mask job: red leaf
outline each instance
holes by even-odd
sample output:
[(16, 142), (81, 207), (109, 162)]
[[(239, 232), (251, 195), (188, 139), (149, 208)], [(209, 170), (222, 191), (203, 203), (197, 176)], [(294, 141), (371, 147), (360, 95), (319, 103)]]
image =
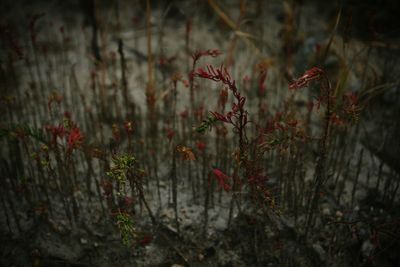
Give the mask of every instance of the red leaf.
[(289, 89), (294, 90), (302, 88), (308, 86), (309, 82), (315, 80), (319, 80), (324, 73), (325, 72), (321, 69), (316, 67), (313, 67), (305, 72), (301, 77), (297, 79), (289, 85)]
[(227, 192), (231, 189), (231, 186), (227, 181), (231, 178), (225, 174), (220, 170), (216, 168), (213, 168), (213, 172), (217, 180), (219, 187)]

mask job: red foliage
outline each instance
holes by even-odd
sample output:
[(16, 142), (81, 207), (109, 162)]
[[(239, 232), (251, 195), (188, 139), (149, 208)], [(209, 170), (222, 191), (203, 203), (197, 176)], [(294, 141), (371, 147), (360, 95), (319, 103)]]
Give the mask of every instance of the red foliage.
[(124, 127), (126, 132), (128, 136), (132, 134), (133, 132), (133, 122), (131, 121), (127, 121), (124, 123)]
[(230, 118), (228, 119), (229, 118), (217, 112), (210, 112), (214, 117), (217, 120), (224, 122), (230, 122)]
[(229, 181), (230, 177), (225, 174), (220, 170), (216, 168), (213, 168), (213, 172), (215, 176), (217, 179), (218, 184), (220, 188), (227, 192), (231, 189), (231, 185), (227, 182)]
[(187, 119), (189, 114), (188, 110), (186, 108), (184, 111), (180, 112), (180, 117), (183, 119)]
[(169, 141), (170, 143), (172, 139), (175, 135), (175, 131), (171, 128), (167, 128), (166, 131), (166, 135)]
[(84, 139), (84, 137), (78, 127), (74, 127), (70, 132), (68, 136), (67, 141), (68, 150), (71, 151), (74, 149), (79, 148)]
[(202, 142), (203, 141), (198, 141), (196, 144), (197, 148), (201, 151), (204, 151), (206, 147), (206, 143)]
[(309, 83), (310, 82), (314, 80), (320, 80), (322, 76), (323, 74), (324, 76), (324, 72), (322, 69), (315, 67), (313, 67), (305, 72), (301, 77), (297, 79), (289, 85), (289, 89), (294, 90), (299, 89), (305, 87), (307, 87)]
[(163, 67), (170, 65), (175, 61), (177, 57), (176, 56), (172, 56), (168, 58), (164, 56), (161, 56), (159, 59), (159, 64), (162, 68)]
[(222, 52), (221, 51), (216, 49), (215, 50), (207, 49), (209, 50), (201, 51), (196, 51), (192, 56), (192, 57), (195, 62), (199, 60), (201, 57), (206, 56), (216, 57), (222, 54)]
[(225, 106), (228, 99), (228, 93), (227, 89), (222, 89), (220, 92), (218, 101), (218, 105), (222, 107), (224, 107)]
[(53, 126), (49, 125), (45, 127), (46, 131), (50, 132), (52, 135), (52, 140), (53, 144), (55, 144), (57, 139), (57, 137), (62, 138), (63, 138), (66, 133), (66, 130), (63, 125), (59, 124), (61, 125), (55, 126)]
[(259, 96), (265, 95), (264, 94), (266, 90), (266, 87), (265, 82), (267, 75), (267, 71), (261, 71), (259, 76), (258, 85), (258, 90)]

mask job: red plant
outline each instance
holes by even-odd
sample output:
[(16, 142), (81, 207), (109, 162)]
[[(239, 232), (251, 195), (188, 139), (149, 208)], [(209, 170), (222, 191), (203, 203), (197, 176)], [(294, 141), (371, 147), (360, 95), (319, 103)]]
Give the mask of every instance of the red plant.
[(210, 112), (214, 117), (217, 120), (224, 122), (231, 122), (231, 116), (228, 116), (230, 117), (220, 114), (222, 113), (214, 112)]
[(68, 150), (71, 151), (74, 149), (79, 148), (79, 147), (82, 143), (84, 139), (84, 137), (78, 127), (73, 127), (68, 136), (67, 141)]
[(216, 57), (223, 53), (218, 50), (214, 50), (208, 49), (210, 50), (201, 51), (197, 51), (193, 54), (192, 55), (193, 61), (192, 65), (192, 69), (190, 73), (189, 74), (189, 81), (192, 88), (193, 85), (193, 79), (196, 75), (195, 70), (196, 64), (199, 59), (204, 56), (207, 56)]
[[(212, 65), (207, 66), (207, 71), (200, 67), (195, 74), (196, 76), (218, 82), (221, 82), (228, 86), (229, 90), (232, 92), (235, 99), (235, 103), (233, 103), (232, 110), (225, 115), (221, 114), (217, 112), (210, 112), (218, 121), (226, 122), (231, 124), (238, 130), (243, 142), (244, 134), (244, 128), (248, 122), (247, 115), (247, 111), (244, 110), (244, 105), (246, 101), (246, 98), (241, 96), (237, 89), (235, 81), (231, 77), (227, 69), (222, 66), (218, 69), (215, 69)], [(235, 118), (235, 120), (232, 119)]]
[(305, 72), (302, 76), (294, 81), (289, 85), (289, 89), (294, 90), (299, 89), (305, 87), (307, 87), (311, 81), (316, 80), (320, 80), (325, 73), (322, 69), (315, 67), (313, 67)]
[(195, 118), (199, 121), (203, 120), (204, 114), (204, 106), (202, 103), (199, 107), (194, 110), (194, 114)]
[(345, 124), (344, 123), (343, 121), (339, 116), (339, 115), (333, 112), (331, 115), (331, 123), (337, 126), (341, 126)]
[(176, 56), (172, 56), (168, 58), (169, 57), (161, 56), (159, 59), (159, 64), (161, 67), (165, 67), (170, 65), (175, 61), (177, 57)]
[(267, 76), (267, 72), (268, 71), (265, 70), (261, 71), (259, 75), (258, 86), (258, 90), (259, 96), (265, 95), (264, 94), (266, 90), (265, 81)]
[(59, 126), (53, 126), (49, 125), (45, 127), (46, 131), (50, 132), (52, 135), (52, 143), (54, 144), (56, 143), (57, 137), (62, 138), (63, 138), (66, 133), (66, 130), (63, 125), (60, 124)]
[(222, 107), (225, 107), (226, 103), (228, 99), (228, 90), (226, 89), (222, 89), (220, 92), (218, 101), (218, 105)]
[(222, 54), (222, 52), (216, 49), (215, 50), (207, 49), (209, 50), (201, 51), (196, 51), (192, 56), (192, 57), (194, 61), (198, 61), (201, 57), (206, 56), (216, 57)]
[(127, 121), (124, 123), (124, 127), (127, 134), (129, 137), (133, 132), (133, 122), (131, 121)]
[(64, 118), (63, 117), (64, 121), (72, 122), (71, 121), (71, 113), (67, 111), (65, 112), (64, 112), (63, 116)]
[(186, 109), (183, 111), (179, 113), (181, 114), (179, 114), (182, 119), (187, 119), (189, 114), (188, 110)]
[(170, 143), (172, 140), (172, 139), (175, 135), (175, 131), (171, 128), (167, 128), (166, 131), (166, 135)]
[(201, 151), (204, 151), (206, 147), (206, 143), (202, 142), (203, 141), (198, 141), (196, 144), (197, 148)]
[(220, 188), (227, 192), (231, 189), (231, 185), (227, 182), (230, 180), (230, 177), (225, 174), (220, 170), (216, 168), (213, 168), (213, 172), (215, 176), (217, 179), (218, 184)]

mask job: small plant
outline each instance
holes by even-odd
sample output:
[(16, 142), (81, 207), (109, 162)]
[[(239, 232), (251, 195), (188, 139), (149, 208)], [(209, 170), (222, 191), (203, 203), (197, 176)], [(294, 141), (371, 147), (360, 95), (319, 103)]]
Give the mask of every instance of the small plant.
[[(115, 154), (112, 158), (112, 164), (110, 168), (110, 171), (106, 172), (111, 181), (111, 183), (104, 184), (103, 187), (108, 196), (112, 196), (113, 188), (112, 183), (116, 184), (117, 195), (118, 199), (118, 207), (116, 208), (112, 207), (113, 210), (117, 210), (115, 217), (121, 235), (122, 241), (124, 245), (131, 245), (133, 241), (137, 241), (138, 233), (135, 229), (131, 209), (132, 204), (133, 204), (137, 198), (145, 207), (153, 224), (157, 223), (156, 222), (155, 218), (145, 198), (143, 190), (143, 178), (145, 175), (145, 171), (139, 168), (135, 157), (128, 153), (124, 154)], [(132, 195), (128, 195), (130, 191)]]
[(289, 89), (296, 90), (309, 86), (310, 82), (315, 81), (319, 82), (320, 86), (319, 95), (317, 99), (317, 108), (319, 109), (321, 105), (325, 105), (325, 111), (323, 121), (323, 128), (318, 144), (318, 153), (315, 168), (315, 172), (313, 184), (312, 194), (309, 198), (308, 203), (308, 211), (304, 237), (307, 238), (309, 231), (313, 224), (315, 211), (324, 185), (328, 179), (326, 162), (329, 150), (329, 142), (331, 135), (332, 124), (341, 125), (345, 122), (339, 117), (348, 118), (351, 123), (357, 120), (359, 109), (357, 106), (357, 98), (352, 94), (347, 94), (342, 105), (337, 105), (331, 83), (326, 73), (321, 68), (313, 67), (305, 72), (304, 74), (289, 85)]
[(133, 171), (135, 166), (136, 160), (134, 157), (128, 154), (124, 154), (122, 155), (114, 155), (112, 159), (112, 164), (110, 171), (106, 173), (110, 178), (116, 181), (121, 185), (123, 185), (128, 182), (128, 177), (127, 179), (128, 172)]
[(217, 178), (218, 184), (220, 188), (227, 192), (230, 191), (231, 187), (230, 183), (228, 182), (232, 179), (230, 177), (225, 174), (220, 170), (217, 168), (213, 168), (213, 172), (216, 178)]
[(133, 219), (128, 213), (122, 212), (119, 210), (115, 217), (116, 217), (116, 223), (119, 229), (121, 238), (124, 245), (128, 247), (132, 245), (133, 241), (137, 238), (138, 235), (136, 230), (135, 227)]
[(203, 121), (201, 125), (197, 128), (198, 132), (203, 132), (208, 128), (216, 121), (220, 121), (231, 125), (238, 140), (238, 146), (233, 155), (235, 164), (234, 173), (232, 177), (232, 186), (226, 182), (230, 178), (215, 167), (213, 171), (217, 178), (220, 187), (227, 191), (232, 190), (232, 197), (229, 214), (228, 225), (229, 227), (233, 214), (234, 204), (236, 201), (239, 211), (240, 207), (238, 197), (241, 193), (243, 185), (246, 181), (250, 189), (250, 194), (255, 194), (260, 196), (252, 199), (260, 203), (263, 208), (265, 203), (275, 212), (277, 212), (273, 198), (265, 182), (266, 176), (262, 174), (262, 168), (258, 167), (263, 151), (260, 146), (254, 146), (259, 138), (259, 134), (256, 134), (254, 141), (249, 142), (247, 135), (247, 127), (250, 122), (248, 118), (249, 114), (245, 108), (246, 98), (242, 96), (227, 69), (222, 66), (217, 69), (211, 66), (207, 66), (207, 70), (200, 68), (195, 74), (196, 76), (225, 84), (228, 88), (234, 98), (234, 102), (230, 111), (225, 114), (217, 112), (210, 112), (215, 119), (209, 118)]

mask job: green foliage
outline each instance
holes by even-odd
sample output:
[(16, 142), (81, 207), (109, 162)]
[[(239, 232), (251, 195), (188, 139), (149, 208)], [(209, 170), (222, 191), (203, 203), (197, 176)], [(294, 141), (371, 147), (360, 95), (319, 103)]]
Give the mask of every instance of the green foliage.
[(123, 155), (116, 155), (112, 158), (112, 162), (113, 166), (112, 166), (110, 171), (106, 173), (109, 177), (113, 179), (122, 184), (126, 182), (127, 178), (127, 174), (128, 172), (133, 170), (136, 162), (136, 158), (131, 155), (125, 154)]
[(218, 120), (213, 116), (209, 116), (209, 117), (202, 121), (202, 123), (196, 128), (196, 132), (200, 133), (201, 134), (205, 133), (207, 129), (211, 130), (212, 125)]
[(134, 222), (132, 218), (129, 214), (119, 212), (116, 217), (117, 223), (120, 233), (122, 241), (122, 243), (126, 246), (127, 246), (131, 245), (132, 241), (136, 236), (136, 230), (134, 226)]
[(36, 140), (45, 144), (47, 144), (44, 134), (42, 129), (29, 126), (30, 125), (22, 124), (15, 124), (17, 125), (12, 125), (8, 128), (0, 128), (0, 138), (6, 138), (22, 136), (29, 136)]

